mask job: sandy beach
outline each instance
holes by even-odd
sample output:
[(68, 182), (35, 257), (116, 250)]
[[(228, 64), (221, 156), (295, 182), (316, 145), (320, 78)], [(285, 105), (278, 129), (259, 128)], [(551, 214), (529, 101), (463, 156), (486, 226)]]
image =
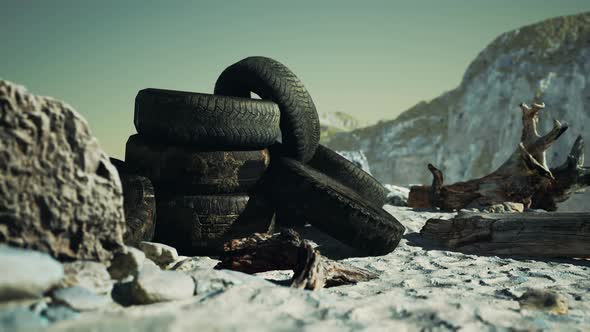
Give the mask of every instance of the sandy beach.
[[(408, 229), (397, 250), (385, 256), (347, 258), (345, 262), (379, 273), (379, 279), (354, 285), (323, 289), (315, 292), (293, 289), (283, 286), (292, 274), (287, 271), (274, 271), (251, 276), (231, 271), (210, 271), (215, 260), (204, 260), (198, 269), (185, 272), (193, 276), (201, 290), (198, 296), (189, 300), (123, 308), (114, 308), (101, 312), (82, 314), (76, 319), (61, 321), (51, 326), (51, 330), (62, 331), (92, 330), (97, 331), (129, 330), (180, 331), (192, 330), (223, 331), (291, 330), (314, 331), (473, 331), (540, 330), (583, 331), (590, 327), (590, 303), (588, 292), (590, 288), (590, 262), (579, 260), (546, 260), (469, 255), (437, 249), (421, 241), (417, 233), (428, 218), (453, 217), (451, 213), (415, 211), (402, 207), (385, 206), (386, 210), (398, 218)], [(527, 305), (518, 301), (526, 291), (533, 289), (541, 293), (549, 291), (557, 294), (557, 304), (546, 303)], [(325, 253), (338, 252), (339, 244), (309, 228), (301, 233), (303, 237), (315, 239)]]

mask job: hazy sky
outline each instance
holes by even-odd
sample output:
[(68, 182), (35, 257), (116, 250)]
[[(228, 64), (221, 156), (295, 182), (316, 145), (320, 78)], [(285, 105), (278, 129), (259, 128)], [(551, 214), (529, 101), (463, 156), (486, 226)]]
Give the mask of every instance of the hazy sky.
[(52, 1), (0, 0), (0, 77), (22, 84), (36, 94), (48, 95), (67, 101), (86, 117), (93, 131), (109, 155), (122, 157), (127, 136), (135, 132), (132, 122), (134, 97), (140, 88), (154, 87), (211, 93), (217, 76), (227, 66), (247, 56), (262, 55), (274, 58), (289, 66), (303, 81), (313, 97), (319, 111), (344, 111), (368, 122), (392, 118), (421, 100), (427, 100), (457, 86), (469, 62), (500, 33), (551, 17), (590, 11), (590, 0), (530, 1), (443, 1), (439, 0), (423, 1), (228, 1)]

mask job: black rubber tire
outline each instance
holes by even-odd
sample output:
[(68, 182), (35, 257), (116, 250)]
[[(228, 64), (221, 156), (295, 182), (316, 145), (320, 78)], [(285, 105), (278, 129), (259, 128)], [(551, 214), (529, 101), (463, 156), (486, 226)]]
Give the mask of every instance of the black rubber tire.
[(156, 204), (154, 190), (152, 184), (148, 178), (142, 176), (120, 173), (124, 199), (124, 212), (127, 227), (123, 238), (126, 245), (135, 246), (142, 241), (151, 241), (154, 236), (156, 221)]
[(217, 80), (214, 92), (219, 95), (245, 97), (249, 97), (252, 91), (264, 99), (271, 100), (277, 103), (281, 112), (280, 123), (282, 138), (282, 154), (300, 161), (306, 162), (310, 160), (314, 154), (320, 139), (320, 129), (319, 118), (314, 104), (310, 95), (296, 75), (285, 66), (277, 61), (266, 57), (255, 56), (246, 58), (230, 66), (223, 71)]
[(355, 191), (361, 196), (378, 207), (382, 207), (386, 203), (387, 189), (374, 178), (359, 167), (334, 151), (322, 145), (319, 145), (313, 157), (308, 163), (308, 165), (347, 186)]
[(242, 151), (204, 151), (186, 146), (160, 144), (143, 139), (141, 135), (136, 134), (129, 137), (126, 147), (125, 158), (128, 167), (147, 177), (152, 181), (158, 192), (173, 192), (178, 195), (233, 193), (244, 193), (253, 189), (268, 167), (270, 160), (268, 150)]
[(202, 149), (211, 148), (219, 150), (261, 149), (269, 146), (280, 137), (280, 113), (277, 105), (269, 101), (177, 91), (156, 89), (145, 89), (138, 92), (135, 102), (134, 124), (138, 132), (144, 136), (164, 142), (183, 145), (195, 145)]
[(109, 160), (117, 170), (119, 174), (125, 174), (129, 173), (127, 169), (127, 167), (124, 161), (121, 160), (116, 158), (110, 157)]
[(274, 209), (263, 196), (234, 195), (193, 195), (158, 198), (157, 202), (158, 216), (156, 226), (156, 240), (173, 246), (179, 250), (185, 255), (212, 255), (221, 253), (225, 242), (235, 238), (241, 238), (249, 236), (255, 233), (268, 233), (274, 231)]
[(307, 219), (314, 226), (338, 240), (369, 255), (381, 255), (389, 253), (395, 249), (406, 229), (391, 214), (367, 201), (354, 191), (337, 181), (298, 161), (288, 158), (279, 158), (273, 160), (269, 174), (263, 181), (263, 188), (281, 211), (297, 211)]

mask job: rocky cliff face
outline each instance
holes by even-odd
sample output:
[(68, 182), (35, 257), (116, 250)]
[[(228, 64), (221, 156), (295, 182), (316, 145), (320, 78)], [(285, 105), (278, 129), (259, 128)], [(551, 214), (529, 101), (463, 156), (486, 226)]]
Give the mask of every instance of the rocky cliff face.
[[(486, 47), (467, 68), (460, 86), (428, 102), (421, 102), (391, 121), (381, 122), (373, 126), (336, 134), (326, 144), (335, 150), (362, 150), (366, 155), (374, 175), (382, 182), (400, 184), (431, 183), (431, 176), (426, 167), (429, 162), (444, 170), (445, 182), (449, 183), (485, 175), (505, 161), (519, 143), (521, 131), (521, 112), (517, 104), (536, 98), (545, 102), (547, 107), (540, 116), (540, 132), (544, 133), (550, 130), (553, 118), (570, 123), (570, 128), (547, 153), (549, 165), (557, 165), (563, 162), (578, 133), (590, 142), (588, 131), (590, 127), (590, 12), (573, 16), (555, 18), (502, 34)], [(590, 145), (586, 144), (586, 155), (590, 154)]]
[(336, 112), (323, 112), (319, 114), (320, 125), (321, 133), (321, 142), (329, 141), (334, 134), (338, 133), (347, 132), (359, 128), (363, 126), (359, 120), (348, 114), (343, 112), (338, 111)]

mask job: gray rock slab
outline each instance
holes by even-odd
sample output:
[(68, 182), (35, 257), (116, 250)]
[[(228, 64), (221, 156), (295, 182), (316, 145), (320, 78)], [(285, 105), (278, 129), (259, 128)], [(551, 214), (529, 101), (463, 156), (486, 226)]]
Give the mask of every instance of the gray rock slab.
[(116, 280), (120, 280), (130, 276), (135, 276), (142, 268), (146, 260), (145, 254), (141, 250), (131, 247), (125, 247), (121, 252), (116, 253), (109, 266), (108, 271), (111, 277)]
[(64, 286), (77, 286), (85, 288), (97, 294), (108, 294), (111, 290), (113, 286), (113, 281), (104, 264), (98, 262), (86, 261), (77, 261), (63, 264), (66, 277), (65, 278)]
[(196, 256), (194, 257), (185, 257), (174, 262), (169, 265), (167, 269), (171, 270), (180, 271), (189, 271), (201, 269), (207, 269), (209, 270), (214, 268), (219, 262), (219, 260), (213, 259), (209, 257), (203, 256)]
[(160, 266), (163, 267), (173, 262), (178, 258), (178, 254), (176, 249), (170, 246), (161, 243), (149, 242), (143, 241), (138, 244), (139, 249), (143, 251), (146, 257), (150, 259)]
[(41, 315), (48, 320), (53, 323), (58, 321), (75, 319), (79, 317), (79, 312), (74, 310), (68, 306), (59, 304), (61, 305), (53, 305), (49, 306), (42, 311)]
[(77, 311), (85, 311), (96, 310), (104, 307), (110, 303), (110, 296), (98, 295), (85, 288), (77, 286), (59, 289), (53, 292), (51, 296), (54, 302), (65, 305)]
[(31, 332), (44, 330), (49, 325), (49, 321), (45, 318), (37, 314), (25, 307), (17, 307), (3, 310), (0, 310), (0, 331), (21, 332)]
[(146, 304), (185, 299), (194, 296), (195, 285), (191, 277), (183, 273), (175, 271), (162, 271), (151, 269), (143, 269), (132, 282), (130, 295), (132, 303), (139, 304)]
[(248, 284), (253, 284), (263, 286), (273, 286), (273, 284), (259, 277), (242, 273), (240, 272), (228, 270), (212, 270), (204, 269), (200, 270), (194, 270), (187, 273), (194, 279), (195, 285), (195, 294), (204, 297), (220, 293), (237, 285)]
[(63, 268), (61, 264), (47, 254), (40, 252), (15, 248), (4, 245), (0, 245), (0, 265), (2, 268), (0, 275), (0, 301), (3, 301), (16, 299), (40, 297), (44, 292), (60, 282), (64, 275)]

